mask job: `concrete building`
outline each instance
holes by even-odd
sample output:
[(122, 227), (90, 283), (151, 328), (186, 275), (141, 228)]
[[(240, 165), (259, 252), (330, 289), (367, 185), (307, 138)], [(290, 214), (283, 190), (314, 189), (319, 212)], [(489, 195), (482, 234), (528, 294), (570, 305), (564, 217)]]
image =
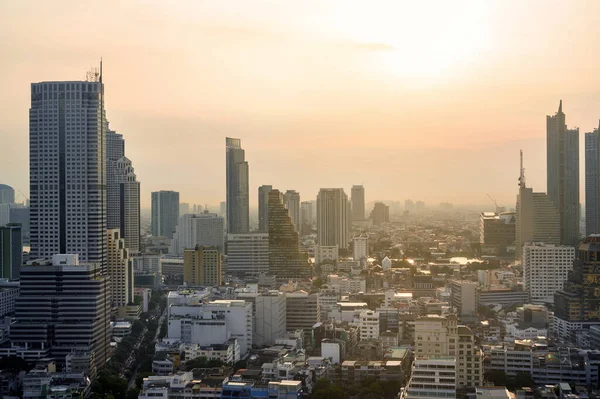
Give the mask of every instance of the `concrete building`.
[(514, 244), (516, 237), (516, 220), (514, 212), (504, 212), (499, 214), (494, 212), (482, 212), (480, 215), (480, 244), (482, 244), (482, 250), (492, 255), (506, 255), (510, 250)]
[(339, 249), (337, 245), (332, 246), (328, 246), (316, 245), (314, 249), (315, 255), (315, 264), (318, 265), (325, 263), (330, 263), (337, 264), (339, 257)]
[(291, 220), (297, 232), (301, 232), (300, 211), (300, 194), (294, 190), (287, 190), (283, 196), (284, 205), (287, 209)]
[(343, 249), (347, 249), (349, 241), (349, 219), (348, 198), (342, 188), (324, 188), (319, 191), (317, 198), (317, 244), (323, 246), (337, 246)]
[(4, 184), (0, 184), (0, 204), (14, 204), (15, 202), (15, 191), (11, 186)]
[(307, 278), (311, 276), (311, 270), (308, 263), (308, 255), (300, 250), (300, 244), (299, 235), (294, 226), (289, 216), (288, 211), (283, 205), (281, 193), (277, 190), (271, 190), (269, 196), (269, 274), (281, 279), (294, 278)]
[(172, 238), (177, 226), (179, 217), (179, 192), (173, 191), (162, 191), (152, 192), (151, 197), (152, 214), (151, 225), (151, 232), (153, 236), (159, 236)]
[(269, 226), (268, 219), (268, 198), (269, 192), (273, 189), (272, 185), (263, 185), (258, 187), (258, 201), (259, 223), (259, 232), (264, 233), (268, 233)]
[(172, 236), (173, 240), (170, 247), (169, 254), (182, 256), (185, 249), (195, 248), (197, 246), (205, 246), (207, 247), (214, 246), (223, 252), (225, 247), (224, 245), (225, 233), (224, 218), (214, 213), (205, 212), (200, 214), (187, 214), (180, 217), (175, 232)]
[(299, 330), (310, 331), (313, 325), (317, 323), (320, 319), (320, 317), (317, 294), (309, 294), (303, 291), (297, 291), (299, 292), (286, 293), (286, 331), (292, 331)]
[(367, 258), (369, 254), (368, 251), (368, 236), (363, 235), (353, 237), (353, 260), (360, 261)]
[(237, 275), (241, 276), (246, 275), (258, 275), (262, 273), (268, 273), (269, 269), (269, 237), (268, 233), (251, 233), (247, 234), (227, 234), (227, 274)]
[(110, 277), (111, 299), (112, 308), (125, 308), (128, 304), (133, 304), (134, 298), (134, 280), (133, 265), (129, 257), (129, 249), (126, 248), (125, 240), (121, 238), (119, 229), (107, 229), (108, 265), (108, 273)]
[(23, 255), (22, 234), (21, 225), (10, 223), (0, 227), (0, 278), (11, 280), (19, 280), (19, 271), (23, 261)]
[(554, 303), (554, 294), (563, 288), (563, 285), (573, 267), (573, 261), (575, 257), (575, 250), (573, 247), (539, 243), (530, 243), (523, 246), (523, 277), (524, 289), (530, 293), (530, 301), (535, 304)]
[(30, 244), (30, 208), (19, 204), (10, 205), (9, 214), (9, 223), (15, 223), (21, 225), (21, 232), (23, 244)]
[(405, 389), (401, 393), (400, 399), (437, 399), (441, 398), (450, 399), (456, 398), (457, 378), (457, 364), (456, 358), (449, 356), (429, 356), (421, 357), (417, 356), (414, 361), (411, 374), (411, 378)]
[(458, 314), (461, 320), (464, 321), (474, 320), (477, 318), (478, 304), (478, 283), (476, 282), (464, 280), (451, 280), (451, 298), (452, 306), (457, 309)]
[(352, 221), (363, 221), (365, 218), (365, 188), (361, 185), (354, 185), (351, 190), (351, 201), (352, 217)]
[(371, 310), (364, 310), (359, 315), (359, 320), (358, 324), (359, 326), (360, 340), (369, 340), (371, 339), (378, 340), (380, 336), (380, 322), (379, 313)]
[(370, 218), (373, 222), (373, 225), (379, 225), (383, 223), (387, 223), (390, 221), (389, 216), (389, 206), (388, 206), (381, 202), (376, 202), (372, 211), (371, 212)]
[(100, 72), (86, 81), (44, 82), (31, 84), (31, 107), (29, 112), (30, 134), (29, 163), (30, 175), (31, 259), (50, 258), (56, 254), (78, 254), (81, 261), (98, 264), (106, 272), (107, 255), (106, 238), (107, 219), (106, 206), (106, 124), (104, 104), (104, 87)]
[(9, 316), (13, 316), (15, 311), (15, 301), (19, 294), (19, 281), (12, 281), (4, 280), (0, 280), (0, 319)]
[(579, 129), (568, 129), (565, 120), (565, 115), (562, 110), (562, 99), (557, 112), (554, 116), (547, 116), (547, 188), (548, 196), (555, 206), (560, 216), (561, 234), (561, 244), (574, 246), (580, 241), (580, 204), (579, 197), (580, 193), (579, 184)]
[(184, 254), (184, 282), (191, 286), (220, 286), (222, 282), (222, 266), (221, 253), (217, 247), (209, 247), (197, 246), (193, 249), (185, 249)]
[(20, 296), (16, 299), (15, 310), (15, 322), (10, 328), (11, 348), (7, 349), (27, 359), (52, 356), (58, 363), (64, 364), (66, 355), (74, 351), (85, 351), (93, 354), (95, 367), (103, 366), (108, 356), (110, 333), (110, 305), (109, 301), (110, 284), (100, 265), (79, 263), (78, 255), (54, 255), (51, 261), (39, 261), (30, 262), (21, 268), (20, 279)]
[(253, 304), (253, 324), (254, 328), (253, 339), (253, 344), (260, 347), (268, 345), (274, 345), (277, 339), (286, 335), (286, 295), (275, 290), (262, 293), (240, 293), (236, 298)]
[(141, 271), (149, 273), (154, 273), (163, 274), (162, 266), (163, 260), (161, 254), (149, 254), (139, 254), (130, 256), (133, 266), (133, 270), (137, 271)]
[(600, 127), (585, 135), (585, 209), (586, 235), (596, 234), (600, 233)]
[(226, 137), (226, 191), (227, 213), (227, 232), (231, 234), (249, 233), (249, 168), (248, 163), (245, 159), (245, 152), (242, 148), (240, 139)]
[(305, 235), (310, 233), (314, 222), (313, 201), (301, 201), (301, 207), (300, 211), (301, 215), (301, 234)]

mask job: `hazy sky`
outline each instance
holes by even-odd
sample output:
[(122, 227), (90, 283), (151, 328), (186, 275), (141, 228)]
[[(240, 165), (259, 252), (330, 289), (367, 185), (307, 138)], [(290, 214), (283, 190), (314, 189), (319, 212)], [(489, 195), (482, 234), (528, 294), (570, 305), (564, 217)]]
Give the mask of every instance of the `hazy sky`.
[(180, 191), (182, 201), (214, 204), (225, 199), (225, 135), (241, 138), (250, 166), (251, 204), (255, 203), (260, 184), (299, 191), (303, 200), (314, 199), (319, 187), (344, 187), (349, 195), (351, 184), (365, 184), (367, 200), (419, 198), (427, 202), (486, 203), (488, 193), (509, 207), (515, 204), (519, 149), (524, 149), (528, 183), (539, 191), (545, 190), (545, 116), (555, 112), (562, 97), (569, 127), (580, 126), (580, 143), (583, 148), (583, 133), (597, 127), (600, 116), (600, 1), (388, 1), (257, 1), (253, 0), (135, 1), (0, 1), (0, 181), (28, 193), (28, 118), (30, 83), (47, 80), (78, 80), (103, 57), (107, 115), (112, 128), (125, 136), (127, 153), (142, 184), (143, 207), (148, 205), (151, 191), (166, 189)]

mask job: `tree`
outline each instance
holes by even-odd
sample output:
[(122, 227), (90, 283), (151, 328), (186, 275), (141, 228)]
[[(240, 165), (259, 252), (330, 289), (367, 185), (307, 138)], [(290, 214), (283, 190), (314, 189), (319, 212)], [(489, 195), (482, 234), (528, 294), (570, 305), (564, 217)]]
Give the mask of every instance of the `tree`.
[(348, 397), (342, 387), (336, 383), (333, 383), (329, 380), (325, 378), (320, 378), (316, 383), (314, 387), (311, 395), (312, 399), (345, 399)]

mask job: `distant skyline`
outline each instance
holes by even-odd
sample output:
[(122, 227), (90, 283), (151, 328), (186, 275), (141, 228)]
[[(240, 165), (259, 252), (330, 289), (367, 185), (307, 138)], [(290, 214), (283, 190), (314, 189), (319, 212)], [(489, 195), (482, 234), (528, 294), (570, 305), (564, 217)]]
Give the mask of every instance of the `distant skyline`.
[(75, 1), (40, 2), (0, 0), (0, 49), (3, 60), (0, 64), (0, 182), (29, 194), (28, 155), (30, 83), (54, 80), (79, 80), (103, 58), (107, 117), (112, 128), (125, 137), (127, 155), (132, 161), (141, 186), (142, 208), (149, 208), (151, 191), (178, 190), (182, 202), (216, 205), (225, 199), (225, 136), (241, 138), (250, 168), (250, 208), (256, 209), (259, 185), (299, 192), (303, 201), (316, 199), (319, 188), (343, 187), (347, 195), (354, 184), (364, 184), (367, 203), (377, 200), (424, 200), (429, 206), (444, 201), (460, 204), (490, 204), (487, 193), (506, 207), (515, 207), (520, 149), (524, 150), (527, 184), (537, 192), (546, 190), (546, 115), (554, 115), (562, 98), (568, 128), (580, 127), (580, 186), (584, 190), (584, 134), (597, 128), (600, 115), (600, 55), (597, 51), (600, 3), (545, 1), (386, 2), (330, 1), (276, 2), (162, 1), (101, 2), (93, 6)]

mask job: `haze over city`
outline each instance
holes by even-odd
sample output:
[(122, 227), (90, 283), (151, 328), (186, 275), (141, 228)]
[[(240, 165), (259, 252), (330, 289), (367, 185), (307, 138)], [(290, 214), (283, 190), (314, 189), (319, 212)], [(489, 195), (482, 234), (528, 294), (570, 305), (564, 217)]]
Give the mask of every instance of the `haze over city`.
[(103, 61), (109, 126), (126, 137), (128, 156), (135, 161), (136, 172), (142, 184), (142, 207), (149, 207), (151, 190), (179, 190), (183, 202), (217, 204), (225, 198), (224, 136), (241, 137), (250, 166), (250, 206), (256, 206), (256, 188), (262, 184), (295, 189), (307, 199), (316, 197), (319, 187), (366, 185), (367, 201), (421, 199), (429, 203), (488, 204), (487, 193), (507, 207), (514, 207), (517, 188), (519, 149), (524, 149), (528, 184), (538, 191), (545, 191), (545, 117), (555, 113), (562, 98), (569, 128), (579, 126), (581, 135), (597, 127), (600, 116), (600, 56), (597, 51), (600, 26), (590, 15), (600, 15), (599, 2), (530, 1), (480, 2), (394, 2), (305, 1), (297, 2), (146, 1), (85, 3), (76, 1), (45, 2), (1, 1), (0, 6), (0, 103), (1, 179), (28, 194), (28, 114), (31, 82), (83, 79), (85, 71)]

